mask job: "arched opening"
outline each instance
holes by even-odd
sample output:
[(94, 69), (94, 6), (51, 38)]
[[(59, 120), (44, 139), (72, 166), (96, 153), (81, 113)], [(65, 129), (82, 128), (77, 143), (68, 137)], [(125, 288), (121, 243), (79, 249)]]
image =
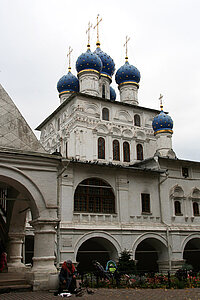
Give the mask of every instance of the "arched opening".
[(130, 162), (130, 146), (128, 142), (124, 142), (123, 144), (123, 148), (124, 162)]
[(193, 215), (195, 216), (199, 216), (199, 204), (197, 202), (193, 202)]
[(135, 116), (134, 114), (134, 125), (140, 127), (141, 126), (140, 117), (137, 113)]
[(118, 256), (118, 254), (116, 249), (114, 245), (108, 240), (104, 238), (100, 237), (95, 237), (89, 239), (82, 244), (79, 248), (77, 254), (76, 261), (79, 262), (78, 269), (85, 272), (94, 270), (92, 262), (95, 260), (102, 264), (103, 267), (105, 268), (107, 261), (111, 259), (115, 261)]
[(83, 180), (77, 187), (75, 191), (74, 198), (74, 211), (77, 212), (104, 213), (115, 213), (115, 197), (111, 186), (106, 182), (100, 179), (96, 178), (90, 178)]
[[(15, 170), (5, 167), (6, 168), (1, 167), (0, 184), (0, 239), (3, 246), (8, 255), (7, 257), (8, 265), (8, 272), (12, 272), (15, 270), (21, 270), (26, 262), (25, 254), (26, 250), (24, 240), (25, 242), (25, 235), (26, 219), (27, 211), (30, 211), (31, 220), (38, 218), (39, 214), (36, 204), (32, 195), (33, 192), (37, 191), (31, 181), (26, 177), (19, 172), (16, 172)], [(3, 175), (4, 171), (6, 173), (10, 173), (10, 178), (7, 174)]]
[(186, 263), (187, 264), (192, 265), (194, 271), (200, 271), (200, 238), (194, 238), (187, 242), (187, 243), (184, 249), (183, 255), (183, 259), (185, 259)]
[(107, 108), (103, 108), (102, 111), (102, 119), (108, 121), (109, 121), (109, 109)]
[(164, 260), (166, 260), (168, 256), (166, 246), (160, 241), (155, 238), (148, 238), (144, 240), (137, 246), (135, 254), (135, 258), (137, 263), (136, 265), (137, 271), (142, 272), (158, 272), (159, 270), (159, 266), (158, 262)]
[(175, 216), (176, 215), (181, 215), (181, 205), (180, 201), (176, 200), (174, 203)]
[(120, 145), (118, 140), (114, 140), (113, 143), (113, 160), (119, 161), (120, 159)]
[(8, 243), (9, 239), (8, 237), (8, 233), (14, 231), (19, 231), (17, 232), (23, 231), (24, 227), (25, 227), (26, 211), (31, 205), (30, 201), (27, 196), (21, 192), (16, 188), (9, 184), (8, 184), (5, 179), (5, 182), (0, 181), (0, 236), (1, 244), (2, 242), (4, 248), (8, 251)]
[(137, 160), (143, 160), (143, 146), (141, 144), (137, 144), (136, 150), (137, 152)]
[(99, 137), (98, 140), (98, 158), (101, 159), (105, 159), (105, 139), (101, 137)]

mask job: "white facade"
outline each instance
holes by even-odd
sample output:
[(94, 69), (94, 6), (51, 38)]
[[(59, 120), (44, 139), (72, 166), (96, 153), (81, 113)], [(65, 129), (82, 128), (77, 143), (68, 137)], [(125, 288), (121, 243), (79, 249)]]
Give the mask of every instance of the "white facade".
[[(144, 158), (152, 157), (156, 151), (156, 139), (153, 134), (152, 123), (153, 117), (159, 112), (155, 110), (142, 108), (143, 107), (129, 105), (89, 96), (82, 94), (77, 95), (73, 94), (58, 108), (58, 110), (47, 119), (44, 125), (38, 127), (41, 131), (41, 136), (40, 140), (45, 149), (51, 153), (57, 149), (66, 158), (66, 142), (67, 144), (67, 157), (84, 160), (97, 161), (97, 141), (99, 137), (105, 138), (106, 156), (104, 162), (113, 162), (112, 142), (116, 139), (120, 142), (120, 153), (123, 154), (123, 146), (123, 142), (127, 141), (130, 145), (131, 153), (131, 163), (136, 162), (136, 148), (137, 144), (142, 144), (144, 152)], [(107, 108), (109, 112), (109, 120), (104, 120), (102, 113), (104, 108)], [(140, 116), (140, 126), (134, 125), (134, 115)], [(123, 155), (121, 155), (120, 161), (123, 163)]]
[[(40, 143), (36, 138), (32, 131), (4, 89), (0, 87), (0, 105), (1, 109), (0, 138), (0, 192), (10, 189), (11, 195), (6, 195), (6, 203), (14, 203), (3, 208), (4, 199), (1, 195), (0, 218), (0, 238), (8, 247), (9, 271), (27, 272), (34, 289), (48, 289), (52, 274), (58, 274), (55, 265), (59, 266), (64, 260), (70, 259), (75, 263), (90, 265), (94, 258), (105, 264), (108, 259), (117, 260), (124, 248), (130, 251), (139, 271), (175, 271), (185, 263), (192, 264), (195, 270), (200, 270), (200, 208), (200, 163), (177, 159), (172, 147), (172, 131), (153, 134), (152, 121), (159, 111), (139, 106), (137, 96), (138, 86), (130, 84), (120, 85), (120, 101), (110, 101), (110, 78), (89, 70), (79, 74), (80, 93), (74, 93), (73, 90), (60, 92), (60, 106), (37, 127), (41, 132)], [(25, 216), (27, 210), (31, 211), (34, 234), (33, 266), (30, 270), (25, 267), (21, 256), (25, 235)], [(4, 232), (2, 228), (8, 228), (8, 232)], [(9, 217), (6, 217), (5, 208)]]
[[(198, 211), (194, 210), (193, 202), (200, 206), (200, 164), (176, 159), (176, 156), (172, 148), (172, 133), (166, 132), (158, 133), (155, 137), (152, 127), (153, 118), (158, 115), (159, 111), (138, 106), (135, 98), (132, 95), (132, 104), (127, 103), (122, 96), (119, 101), (112, 102), (109, 100), (80, 93), (71, 95), (62, 105), (37, 128), (41, 131), (41, 143), (48, 152), (58, 151), (62, 154), (64, 165), (60, 179), (60, 219), (58, 245), (58, 259), (60, 263), (70, 257), (75, 263), (87, 260), (84, 253), (100, 260), (104, 265), (106, 257), (117, 260), (122, 250), (127, 249), (131, 252), (139, 270), (147, 270), (156, 269), (160, 271), (175, 270), (181, 267), (185, 262), (193, 264), (196, 260), (196, 267), (200, 269), (200, 263), (196, 256), (188, 260), (188, 252), (192, 256), (193, 247), (199, 251), (200, 247), (200, 217)], [(80, 186), (85, 184), (86, 180), (95, 178), (104, 181), (108, 184), (114, 195), (114, 211), (110, 213), (101, 211), (97, 212), (90, 209), (77, 209), (75, 202), (76, 194)], [(98, 148), (98, 138), (103, 138), (105, 142), (105, 158), (99, 157)], [(124, 161), (123, 144), (128, 142), (130, 149), (130, 161)], [(114, 159), (113, 141), (119, 141), (119, 160)], [(147, 209), (143, 207), (143, 197), (148, 197), (149, 205)], [(137, 145), (143, 148), (143, 157), (138, 156)], [(102, 251), (110, 254), (102, 258), (97, 255)], [(107, 111), (106, 118), (103, 114), (105, 107)], [(186, 177), (184, 171), (188, 172)]]

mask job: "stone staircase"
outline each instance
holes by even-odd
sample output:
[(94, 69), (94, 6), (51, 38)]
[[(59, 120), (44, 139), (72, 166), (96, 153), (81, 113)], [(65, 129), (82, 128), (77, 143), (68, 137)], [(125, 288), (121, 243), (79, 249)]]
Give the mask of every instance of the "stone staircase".
[(25, 277), (25, 274), (21, 273), (0, 273), (0, 294), (3, 293), (14, 291), (30, 291), (32, 290), (32, 286), (31, 285), (27, 283), (27, 281)]

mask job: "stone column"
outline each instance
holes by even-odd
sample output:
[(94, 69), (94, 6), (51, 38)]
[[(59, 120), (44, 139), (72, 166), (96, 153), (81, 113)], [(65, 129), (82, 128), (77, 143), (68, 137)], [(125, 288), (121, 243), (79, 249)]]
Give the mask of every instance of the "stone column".
[(116, 184), (118, 193), (118, 206), (117, 208), (119, 212), (119, 218), (121, 223), (128, 223), (129, 221), (129, 213), (128, 196), (129, 186), (127, 177), (125, 176), (118, 176)]
[(34, 236), (35, 234), (34, 243), (34, 249), (33, 266), (31, 272), (32, 275), (31, 282), (33, 285), (33, 290), (45, 290), (49, 288), (48, 284), (50, 276), (50, 274), (54, 274), (58, 272), (54, 264), (55, 260), (54, 250), (55, 248), (55, 240), (56, 232), (55, 227), (58, 222), (53, 220), (34, 220), (29, 223), (34, 227)]
[(8, 271), (11, 272), (22, 272), (25, 270), (25, 266), (22, 262), (22, 246), (24, 237), (24, 233), (9, 233), (9, 241), (8, 260)]

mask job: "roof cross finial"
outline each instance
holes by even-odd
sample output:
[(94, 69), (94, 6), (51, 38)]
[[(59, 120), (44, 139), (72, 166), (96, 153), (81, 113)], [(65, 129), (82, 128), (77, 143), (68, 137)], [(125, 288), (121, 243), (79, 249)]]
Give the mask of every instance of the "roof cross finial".
[(69, 64), (68, 69), (70, 73), (71, 71), (71, 54), (73, 50), (70, 45), (69, 48), (69, 52), (67, 53), (67, 57), (69, 57)]
[(94, 29), (97, 28), (97, 39), (96, 46), (99, 47), (100, 47), (99, 34), (99, 24), (102, 20), (102, 17), (99, 21), (99, 13), (97, 16), (97, 23), (94, 27)]
[(88, 34), (88, 43), (87, 48), (90, 49), (90, 31), (92, 27), (92, 23), (91, 25), (89, 21), (88, 25), (88, 29), (86, 30), (86, 34)]
[(163, 106), (162, 101), (163, 95), (160, 94), (159, 101), (160, 99), (160, 108), (162, 112), (163, 110)]
[(126, 56), (125, 59), (127, 63), (128, 60), (128, 49), (127, 44), (130, 39), (130, 36), (129, 39), (127, 35), (126, 37), (126, 41), (124, 45), (125, 48), (126, 46)]

